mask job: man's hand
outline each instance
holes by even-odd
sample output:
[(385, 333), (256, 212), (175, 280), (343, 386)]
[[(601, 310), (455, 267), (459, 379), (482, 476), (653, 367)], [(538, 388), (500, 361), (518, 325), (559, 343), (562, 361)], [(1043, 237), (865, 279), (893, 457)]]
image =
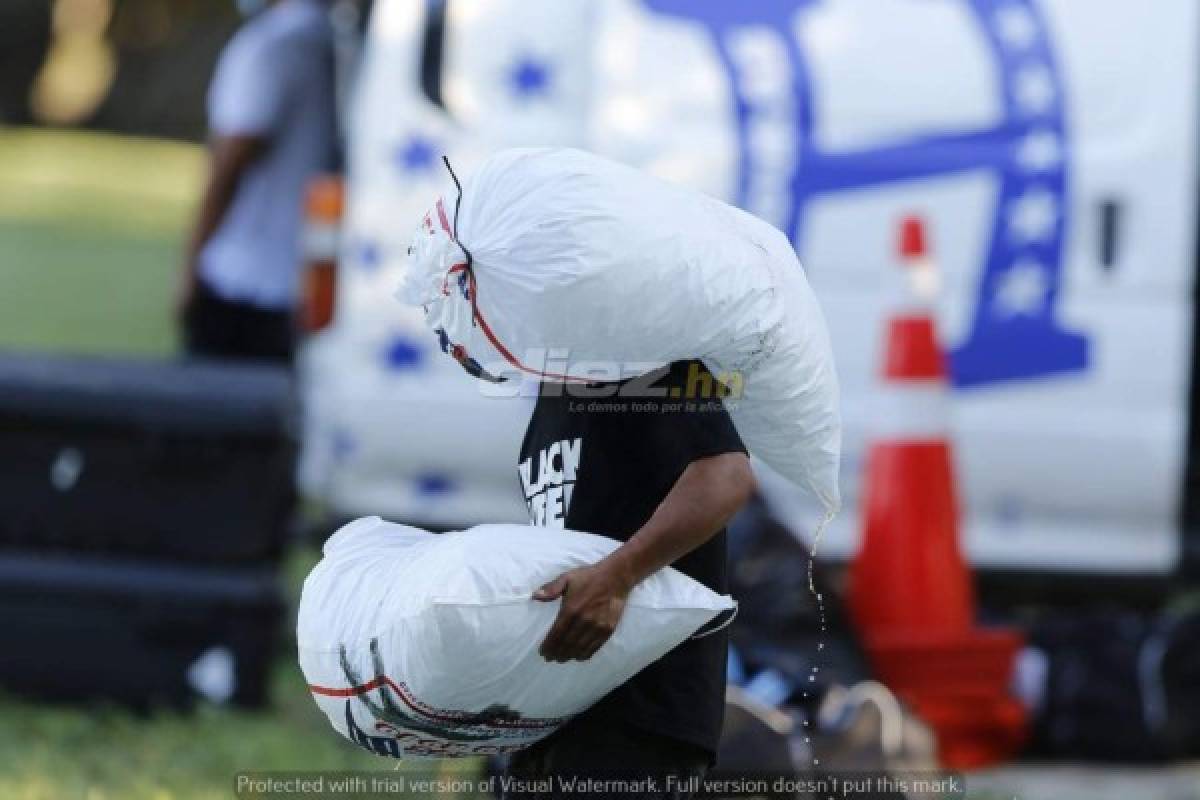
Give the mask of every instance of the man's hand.
[(640, 581), (682, 557), (713, 537), (753, 493), (755, 484), (748, 458), (743, 452), (730, 452), (691, 462), (646, 524), (611, 554), (595, 565), (572, 570), (538, 590), (533, 597), (541, 602), (564, 598), (556, 620), (539, 651), (547, 661), (587, 660), (610, 638), (619, 621), (629, 594)]
[(628, 595), (634, 586), (611, 561), (602, 561), (594, 565), (580, 568), (568, 572), (537, 590), (533, 598), (546, 603), (562, 597), (562, 603), (556, 619), (538, 652), (548, 661), (563, 663), (573, 660), (584, 661), (592, 657), (611, 636), (619, 623)]

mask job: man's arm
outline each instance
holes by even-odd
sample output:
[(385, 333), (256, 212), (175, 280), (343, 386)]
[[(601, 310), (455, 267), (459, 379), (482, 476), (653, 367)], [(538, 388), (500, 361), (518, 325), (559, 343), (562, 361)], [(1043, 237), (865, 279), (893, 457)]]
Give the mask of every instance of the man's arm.
[(749, 499), (756, 485), (746, 454), (732, 452), (692, 461), (648, 521), (629, 540), (603, 560), (591, 566), (571, 570), (538, 590), (533, 597), (544, 602), (563, 597), (558, 616), (539, 651), (547, 661), (587, 660), (609, 639), (619, 622), (628, 595), (639, 582), (660, 569), (671, 564), (712, 538)]
[(201, 203), (186, 248), (184, 265), (176, 305), (177, 314), (183, 315), (192, 299), (196, 286), (199, 255), (205, 244), (217, 230), (232, 204), (242, 179), (250, 167), (265, 153), (269, 146), (268, 138), (259, 136), (234, 135), (214, 138), (211, 148), (209, 175)]

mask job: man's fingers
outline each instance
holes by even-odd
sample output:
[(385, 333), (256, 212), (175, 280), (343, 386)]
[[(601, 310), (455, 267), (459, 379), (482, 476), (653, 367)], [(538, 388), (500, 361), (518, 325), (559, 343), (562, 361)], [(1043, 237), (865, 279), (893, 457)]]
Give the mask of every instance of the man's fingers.
[(559, 616), (539, 651), (546, 660), (554, 662), (563, 663), (581, 658), (591, 644), (592, 632), (586, 622), (565, 609), (560, 611)]
[(569, 620), (560, 626), (561, 618), (552, 628), (543, 643), (539, 652), (548, 661), (563, 663), (573, 660), (585, 661), (591, 658), (611, 637), (611, 631), (593, 629), (577, 619)]
[[(570, 620), (564, 604), (559, 609), (554, 622), (539, 649), (540, 656), (549, 661), (553, 661), (561, 648), (563, 635), (566, 631)], [(536, 601), (549, 602), (559, 598), (565, 593), (568, 581), (565, 574), (535, 590), (533, 597)]]
[(552, 601), (562, 596), (565, 592), (567, 588), (568, 582), (567, 576), (563, 575), (537, 589), (533, 596), (535, 600), (546, 602)]
[(560, 661), (565, 662), (573, 660), (583, 660), (591, 645), (594, 634), (587, 624), (580, 619), (567, 630), (562, 639), (562, 645), (559, 650)]
[(549, 662), (558, 660), (572, 622), (572, 616), (566, 611), (565, 606), (560, 608), (555, 621), (539, 649), (540, 655)]
[(611, 637), (611, 631), (602, 626), (598, 626), (583, 619), (576, 619), (565, 631), (558, 641), (559, 644), (554, 654), (556, 656), (553, 660), (564, 662), (573, 660), (586, 661)]
[(588, 660), (594, 656), (612, 636), (616, 629), (604, 627), (594, 631), (592, 636), (588, 637), (586, 645), (582, 655), (579, 656), (579, 660), (584, 661)]
[(582, 661), (590, 660), (603, 645), (609, 637), (602, 635), (597, 635), (589, 638), (583, 646), (581, 654), (577, 656), (577, 660)]
[(539, 648), (539, 653), (545, 660), (550, 661), (554, 660), (553, 656), (557, 653), (563, 628), (557, 619), (555, 623), (551, 628)]
[(587, 628), (581, 620), (573, 616), (558, 639), (558, 645), (551, 660), (563, 663), (573, 660), (582, 652), (582, 648), (587, 636)]

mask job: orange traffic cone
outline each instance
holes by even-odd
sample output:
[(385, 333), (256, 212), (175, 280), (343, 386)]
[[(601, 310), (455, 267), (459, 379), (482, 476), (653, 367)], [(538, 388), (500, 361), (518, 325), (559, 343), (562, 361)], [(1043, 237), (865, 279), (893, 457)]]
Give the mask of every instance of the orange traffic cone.
[(953, 632), (966, 631), (975, 615), (970, 577), (958, 548), (957, 531), (958, 514), (946, 420), (946, 362), (936, 340), (932, 303), (937, 282), (920, 221), (912, 217), (902, 224), (900, 248), (912, 289), (912, 303), (888, 322), (881, 397), (886, 405), (878, 416), (886, 425), (867, 451), (863, 510), (864, 532), (861, 549), (852, 567), (851, 606), (858, 625), (865, 631), (907, 629)]
[(864, 483), (862, 544), (850, 570), (849, 606), (879, 677), (926, 719), (938, 734), (940, 758), (947, 767), (964, 768), (988, 764), (1013, 754), (1024, 741), (1025, 714), (1008, 690), (1014, 659), (1024, 640), (1016, 632), (973, 629), (975, 613), (972, 580), (959, 548), (957, 502), (947, 419), (947, 388), (945, 360), (937, 342), (932, 307), (938, 280), (920, 219), (909, 217), (902, 222), (899, 249), (908, 274), (912, 297), (909, 306), (888, 321), (881, 396), (889, 407), (877, 417), (884, 426), (868, 450)]

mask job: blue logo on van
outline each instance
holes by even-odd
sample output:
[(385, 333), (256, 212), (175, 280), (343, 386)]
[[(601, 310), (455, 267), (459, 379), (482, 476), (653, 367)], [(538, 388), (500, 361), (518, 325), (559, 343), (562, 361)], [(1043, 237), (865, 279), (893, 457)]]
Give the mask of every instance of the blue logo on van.
[[(972, 321), (967, 336), (951, 353), (952, 376), (958, 386), (977, 386), (1080, 370), (1088, 365), (1087, 339), (1060, 326), (1055, 314), (1062, 272), (1069, 207), (1069, 143), (1064, 111), (1065, 90), (1047, 28), (1033, 0), (961, 0), (976, 21), (982, 42), (996, 67), (1003, 112), (1002, 122), (989, 129), (909, 137), (885, 147), (849, 152), (825, 153), (814, 140), (813, 87), (806, 57), (792, 31), (793, 21), (825, 0), (738, 2), (727, 0), (641, 0), (650, 11), (702, 23), (712, 35), (722, 65), (734, 86), (739, 153), (736, 202), (793, 234), (797, 249), (802, 245), (806, 210), (811, 200), (827, 194), (982, 169), (988, 170), (997, 178), (998, 194)], [(733, 41), (736, 30), (750, 25), (774, 29), (791, 68), (796, 145), (790, 175), (783, 175), (764, 149), (755, 147), (754, 125), (765, 111), (750, 90)]]

